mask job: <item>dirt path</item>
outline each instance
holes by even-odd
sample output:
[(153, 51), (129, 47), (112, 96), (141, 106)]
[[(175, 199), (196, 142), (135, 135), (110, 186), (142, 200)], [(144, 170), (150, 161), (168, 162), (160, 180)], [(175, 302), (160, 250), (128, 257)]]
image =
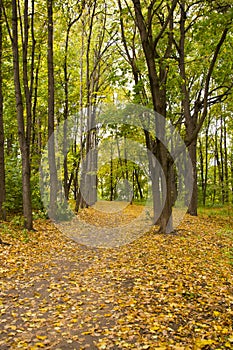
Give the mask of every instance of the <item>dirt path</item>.
[[(53, 224), (43, 221), (36, 221), (37, 232), (30, 233), (28, 237), (16, 230), (14, 236), (1, 224), (5, 232), (2, 238), (12, 245), (9, 246), (0, 245), (1, 273), (1, 291), (0, 306), (1, 316), (0, 349), (64, 349), (158, 349), (233, 349), (233, 290), (232, 267), (229, 262), (233, 239), (233, 227), (226, 229), (226, 222), (213, 221), (208, 218), (195, 218), (186, 216), (177, 235), (157, 235), (152, 230), (128, 244), (113, 248), (103, 248), (87, 247), (67, 238), (56, 229)], [(90, 210), (82, 213), (87, 217), (94, 218)]]

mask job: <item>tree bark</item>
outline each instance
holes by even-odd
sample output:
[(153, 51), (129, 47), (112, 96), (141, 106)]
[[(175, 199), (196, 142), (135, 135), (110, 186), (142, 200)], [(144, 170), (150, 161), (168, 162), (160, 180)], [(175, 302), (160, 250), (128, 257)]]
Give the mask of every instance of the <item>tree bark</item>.
[(48, 50), (47, 54), (48, 74), (48, 156), (49, 162), (50, 184), (50, 198), (49, 209), (48, 213), (50, 218), (56, 220), (57, 216), (57, 194), (58, 190), (57, 171), (55, 155), (55, 145), (54, 124), (55, 120), (54, 111), (54, 75), (53, 52), (53, 0), (48, 0), (47, 4), (48, 20)]
[(18, 33), (17, 10), (17, 5), (16, 0), (12, 0), (12, 43), (13, 59), (14, 79), (15, 93), (16, 103), (16, 107), (18, 126), (18, 132), (22, 161), (22, 174), (23, 196), (23, 212), (25, 220), (24, 226), (29, 230), (33, 230), (32, 209), (31, 200), (30, 177), (30, 157), (29, 146), (30, 142), (27, 138), (28, 133), (25, 133), (24, 115), (23, 108), (23, 102), (21, 89), (20, 78), (19, 62), (18, 39)]
[(5, 202), (6, 198), (5, 177), (5, 163), (4, 144), (4, 131), (3, 110), (3, 103), (2, 82), (2, 31), (2, 8), (0, 4), (0, 220), (6, 220), (6, 211), (4, 207)]
[(223, 121), (222, 111), (221, 109), (220, 122), (220, 140), (219, 144), (220, 152), (220, 163), (221, 183), (222, 201), (223, 206), (225, 203), (225, 175), (224, 158), (224, 148), (223, 150), (224, 138)]
[[(69, 198), (69, 188), (70, 190), (69, 181), (68, 167), (67, 158), (67, 151), (68, 153), (67, 146), (68, 148), (67, 141), (67, 122), (69, 115), (69, 82), (68, 61), (69, 45), (70, 37), (70, 33), (71, 29), (76, 22), (80, 19), (82, 12), (81, 10), (81, 12), (77, 17), (73, 19), (69, 18), (69, 21), (67, 27), (65, 43), (65, 51), (63, 68), (64, 72), (64, 92), (65, 96), (64, 107), (64, 128), (63, 126), (64, 140), (63, 148), (64, 160), (63, 164), (64, 172), (64, 191), (66, 200), (70, 199)], [(83, 2), (82, 9), (82, 11), (85, 4), (85, 2)]]
[[(231, 149), (230, 164), (231, 180), (231, 202), (233, 205), (233, 145), (232, 143)], [(232, 141), (233, 143), (233, 140)]]
[(226, 119), (224, 116), (223, 124), (223, 128), (224, 146), (224, 164), (225, 182), (225, 202), (228, 203), (229, 203), (229, 179), (228, 164), (228, 160), (227, 143), (227, 130)]

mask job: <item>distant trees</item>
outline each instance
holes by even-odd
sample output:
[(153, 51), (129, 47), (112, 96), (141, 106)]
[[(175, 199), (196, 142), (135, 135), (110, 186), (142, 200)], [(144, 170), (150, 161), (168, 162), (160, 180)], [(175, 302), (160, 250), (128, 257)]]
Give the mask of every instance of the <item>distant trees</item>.
[(198, 170), (199, 196), (200, 204), (204, 205), (223, 205), (233, 203), (232, 180), (232, 140), (231, 117), (228, 112), (222, 109), (221, 104), (213, 107), (200, 133), (198, 141), (198, 149), (197, 166)]

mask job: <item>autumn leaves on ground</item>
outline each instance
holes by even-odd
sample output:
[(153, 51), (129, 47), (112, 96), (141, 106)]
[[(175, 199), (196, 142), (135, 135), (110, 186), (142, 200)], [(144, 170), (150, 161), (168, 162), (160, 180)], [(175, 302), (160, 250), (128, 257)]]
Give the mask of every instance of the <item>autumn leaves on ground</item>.
[(0, 349), (64, 349), (158, 349), (233, 349), (233, 280), (232, 276), (233, 240), (233, 224), (230, 211), (225, 217), (202, 214), (195, 218), (186, 215), (175, 235), (156, 234), (153, 229), (127, 245), (109, 249), (88, 247), (67, 238), (48, 221), (36, 220), (35, 225), (36, 231), (28, 233), (17, 226), (15, 221), (8, 223), (0, 222), (1, 240), (9, 245), (0, 244), (1, 274), (1, 287), (0, 304), (1, 316)]

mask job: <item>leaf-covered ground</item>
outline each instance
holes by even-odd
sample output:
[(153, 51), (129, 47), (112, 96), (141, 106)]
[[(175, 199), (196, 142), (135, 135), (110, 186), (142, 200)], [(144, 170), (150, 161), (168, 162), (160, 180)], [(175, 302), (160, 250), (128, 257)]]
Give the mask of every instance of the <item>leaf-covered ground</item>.
[(159, 235), (152, 230), (131, 243), (117, 248), (89, 248), (65, 237), (50, 222), (42, 220), (35, 221), (36, 232), (28, 233), (21, 231), (11, 224), (0, 223), (1, 239), (11, 245), (0, 244), (1, 273), (0, 308), (1, 313), (0, 334), (0, 349), (61, 349), (65, 350), (78, 349), (148, 349), (156, 350), (175, 349), (233, 349), (233, 284), (231, 258), (233, 254), (233, 225), (229, 215), (228, 220), (217, 217), (210, 217), (202, 215), (198, 217), (185, 217), (176, 235)]

